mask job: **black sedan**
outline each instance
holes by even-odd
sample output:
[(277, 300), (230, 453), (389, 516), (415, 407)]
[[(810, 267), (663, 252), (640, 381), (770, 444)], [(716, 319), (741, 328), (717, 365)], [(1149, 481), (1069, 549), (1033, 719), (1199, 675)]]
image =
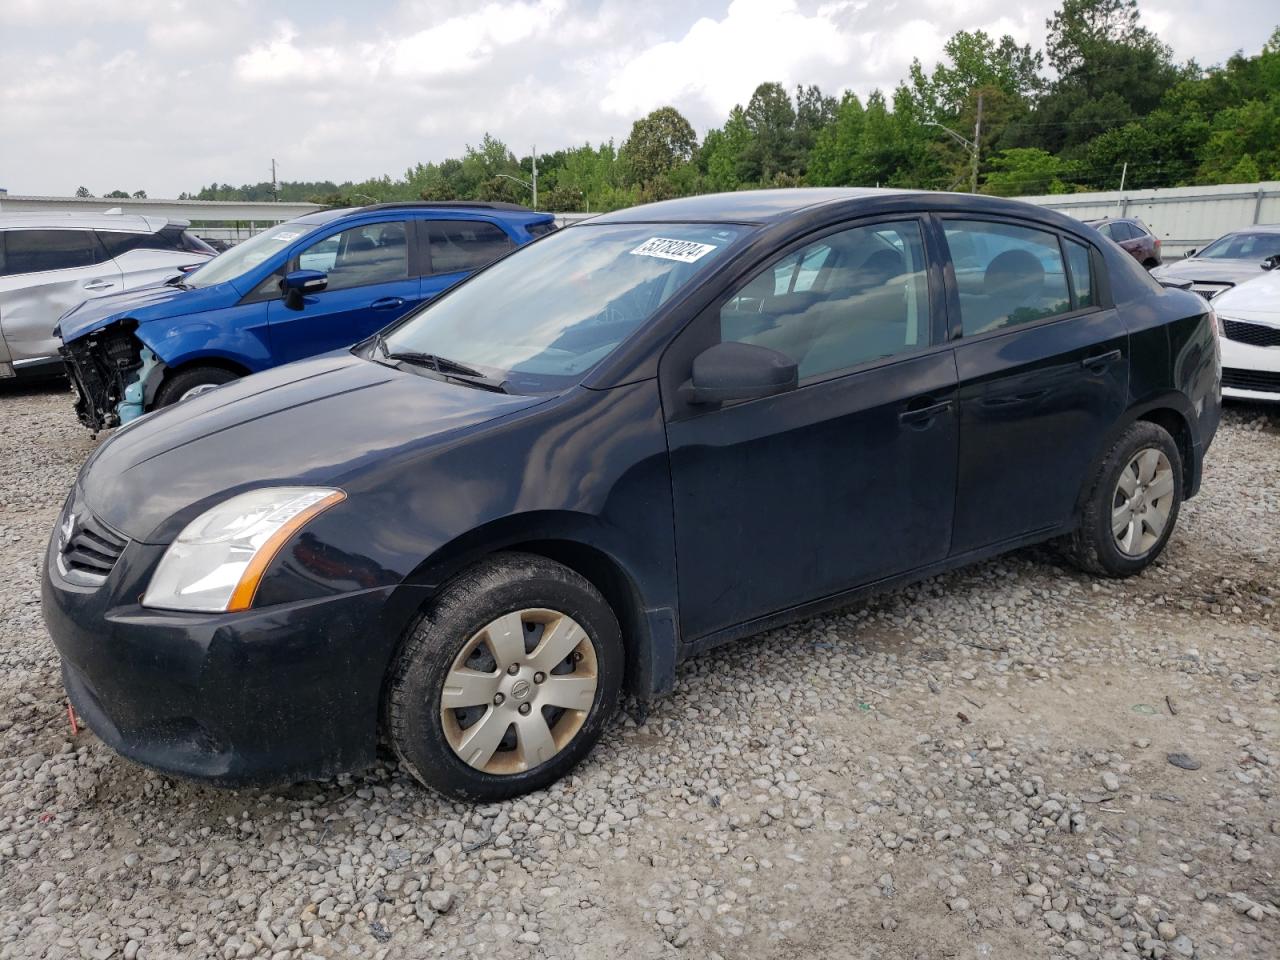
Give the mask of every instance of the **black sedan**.
[(1114, 577), (1139, 573), (1165, 548), (1183, 500), (1195, 495), (1220, 410), (1216, 319), (1198, 296), (1158, 286), (1131, 258), (1074, 219), (1009, 200), (922, 192), (811, 189), (738, 193), (665, 202), (598, 217), (522, 248), (355, 348), (270, 370), (189, 399), (119, 430), (85, 464), (49, 543), (42, 603), (74, 708), (100, 737), (125, 756), (165, 771), (228, 785), (321, 777), (367, 765), (384, 737), (421, 782), (452, 797), (491, 801), (548, 785), (584, 758), (611, 718), (624, 686), (645, 698), (669, 690), (685, 657), (884, 588), (1055, 537), (1085, 570)]

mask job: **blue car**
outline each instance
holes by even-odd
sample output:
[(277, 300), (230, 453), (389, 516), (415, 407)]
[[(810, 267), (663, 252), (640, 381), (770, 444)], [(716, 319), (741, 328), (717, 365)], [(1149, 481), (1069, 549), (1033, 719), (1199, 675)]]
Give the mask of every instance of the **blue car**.
[(172, 404), (248, 374), (323, 353), (360, 341), (509, 251), (556, 229), (552, 216), (512, 204), (453, 202), (449, 203), (391, 203), (313, 213), (266, 230), (193, 271), (154, 286), (86, 301), (62, 316), (58, 329), (80, 420), (94, 431), (127, 423), (150, 410)]

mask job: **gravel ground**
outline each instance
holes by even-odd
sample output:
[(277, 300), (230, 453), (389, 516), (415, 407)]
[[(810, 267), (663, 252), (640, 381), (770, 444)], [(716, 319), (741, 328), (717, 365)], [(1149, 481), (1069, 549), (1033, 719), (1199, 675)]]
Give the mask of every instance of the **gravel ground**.
[(625, 957), (1280, 957), (1280, 575), (1280, 411), (1234, 406), (1211, 452), (1203, 494), (1186, 507), (1168, 552), (1144, 577), (1101, 583), (1063, 566), (1047, 548), (1021, 552), (720, 650), (681, 667), (676, 693), (642, 713), (634, 704), (577, 774), (541, 795), (473, 809), (430, 797), (390, 760), (358, 776), (267, 791), (223, 792), (161, 777), (116, 757), (87, 732), (70, 736), (55, 658), (38, 615), (38, 567), (46, 538), (73, 474), (92, 446), (61, 390), (0, 394), (0, 683), (0, 958), (17, 957)]

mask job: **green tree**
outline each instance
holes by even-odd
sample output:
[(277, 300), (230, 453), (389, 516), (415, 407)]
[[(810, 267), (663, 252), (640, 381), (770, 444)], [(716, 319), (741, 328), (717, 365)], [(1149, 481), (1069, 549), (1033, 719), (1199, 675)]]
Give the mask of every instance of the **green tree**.
[(84, 185), (77, 188), (75, 193), (75, 197), (80, 198), (90, 198), (94, 196)]
[(1001, 196), (1060, 193), (1071, 192), (1066, 179), (1069, 175), (1069, 164), (1039, 148), (1014, 148), (1003, 151), (990, 161), (991, 170), (987, 174), (981, 192)]
[(858, 184), (857, 153), (860, 148), (865, 120), (865, 110), (857, 95), (850, 90), (844, 94), (837, 108), (834, 120), (819, 131), (813, 148), (808, 158), (808, 181), (814, 185), (839, 186)]
[(795, 173), (799, 156), (796, 143), (796, 110), (784, 87), (777, 83), (761, 83), (754, 92), (743, 114), (751, 139), (745, 156), (746, 166), (744, 179), (751, 182), (770, 183), (778, 173)]
[(129, 193), (125, 191), (117, 189), (104, 194), (103, 197), (109, 199), (122, 198), (126, 199), (130, 197)]
[(698, 146), (696, 134), (687, 119), (673, 107), (667, 106), (653, 111), (633, 124), (630, 134), (620, 150), (629, 173), (630, 182), (641, 185), (648, 184), (669, 175), (674, 168), (691, 160)]

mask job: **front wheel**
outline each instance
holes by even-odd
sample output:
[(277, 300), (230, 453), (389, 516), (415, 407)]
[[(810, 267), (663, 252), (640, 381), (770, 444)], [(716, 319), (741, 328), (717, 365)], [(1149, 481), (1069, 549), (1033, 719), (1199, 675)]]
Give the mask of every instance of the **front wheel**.
[(159, 408), (168, 406), (205, 392), (225, 383), (238, 379), (237, 374), (224, 368), (209, 366), (201, 366), (183, 370), (165, 380), (156, 394), (155, 407)]
[(385, 726), (393, 747), (413, 775), (426, 786), (452, 799), (487, 802), (505, 799), (550, 785), (586, 756), (616, 709), (622, 684), (624, 653), (617, 619), (605, 600), (588, 581), (564, 566), (538, 556), (510, 553), (492, 557), (460, 575), (409, 631), (390, 673), (385, 701)]
[(1070, 537), (1069, 547), (1073, 560), (1087, 572), (1122, 578), (1142, 571), (1161, 554), (1174, 528), (1182, 499), (1183, 464), (1176, 444), (1168, 432), (1155, 423), (1140, 420), (1129, 426), (1108, 452), (1096, 470), (1077, 531)]

